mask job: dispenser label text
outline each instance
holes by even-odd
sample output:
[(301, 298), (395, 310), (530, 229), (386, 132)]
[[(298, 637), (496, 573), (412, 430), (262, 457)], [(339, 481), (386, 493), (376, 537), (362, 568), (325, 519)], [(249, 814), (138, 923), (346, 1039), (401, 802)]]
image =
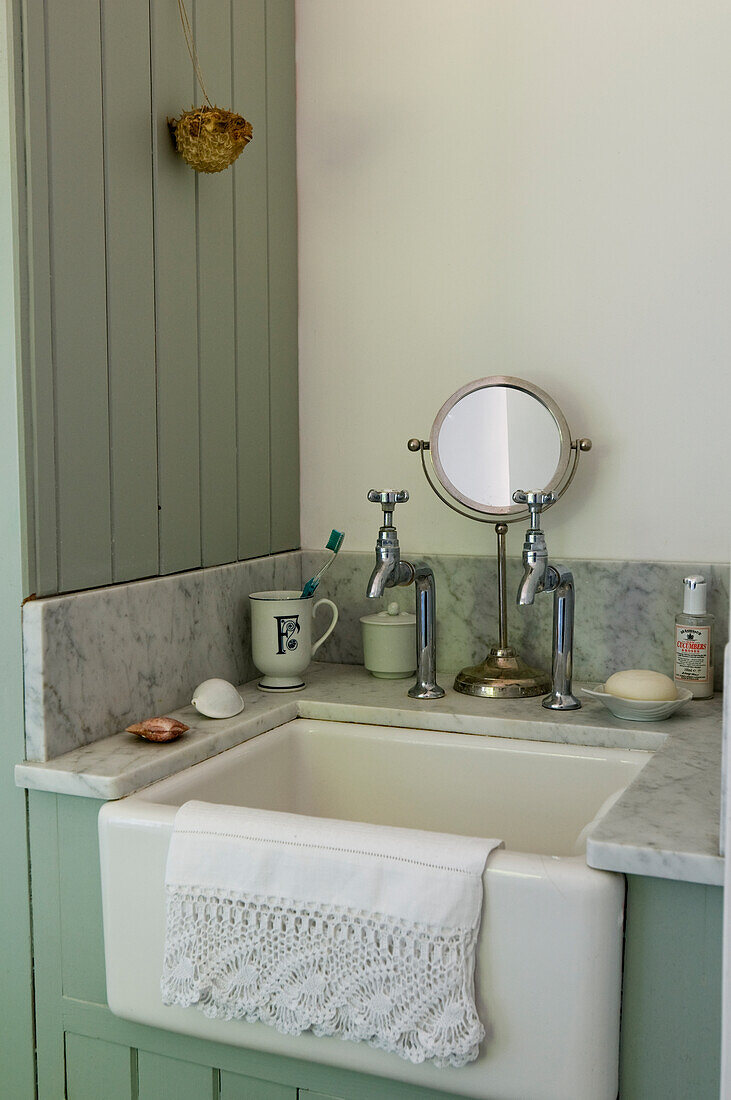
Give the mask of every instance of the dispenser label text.
[(675, 679), (699, 684), (709, 682), (711, 673), (710, 668), (710, 626), (693, 627), (676, 624), (675, 653)]

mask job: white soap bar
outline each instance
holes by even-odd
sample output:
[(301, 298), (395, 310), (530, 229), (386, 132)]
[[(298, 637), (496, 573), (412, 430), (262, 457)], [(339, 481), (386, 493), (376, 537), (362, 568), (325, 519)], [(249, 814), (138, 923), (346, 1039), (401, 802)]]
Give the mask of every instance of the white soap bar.
[(660, 701), (677, 699), (677, 690), (673, 681), (666, 675), (649, 670), (624, 670), (616, 673), (609, 677), (604, 686), (605, 693), (627, 699)]

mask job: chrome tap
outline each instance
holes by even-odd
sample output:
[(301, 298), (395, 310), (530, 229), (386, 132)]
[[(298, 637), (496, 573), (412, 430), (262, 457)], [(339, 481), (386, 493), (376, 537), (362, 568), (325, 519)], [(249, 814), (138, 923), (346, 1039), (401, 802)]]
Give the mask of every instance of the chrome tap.
[(368, 501), (375, 503), (381, 503), (383, 511), (383, 522), (378, 535), (376, 546), (376, 563), (369, 580), (366, 594), (370, 598), (382, 597), (385, 587), (410, 584), (414, 578), (413, 568), (407, 563), (401, 561), (397, 532), (393, 524), (393, 513), (397, 503), (406, 503), (410, 497), (407, 491), (383, 490), (385, 491), (369, 490)]
[(368, 501), (382, 505), (383, 517), (376, 544), (376, 563), (369, 580), (366, 594), (368, 598), (380, 598), (387, 587), (415, 585), (416, 599), (416, 680), (407, 695), (419, 699), (435, 699), (443, 697), (446, 692), (436, 683), (436, 621), (435, 608), (436, 596), (433, 570), (423, 562), (412, 564), (401, 559), (397, 532), (393, 522), (393, 515), (396, 504), (408, 502), (409, 494), (404, 490), (373, 490), (368, 491)]
[(530, 523), (523, 546), (523, 557), (524, 575), (519, 588), (517, 599), (518, 605), (533, 605), (535, 595), (546, 590), (548, 569), (549, 568), (548, 553), (544, 535), (540, 527), (540, 517), (543, 507), (555, 501), (555, 493), (528, 493), (518, 490), (513, 495), (513, 501), (527, 504), (530, 514)]
[(524, 572), (517, 594), (517, 605), (532, 605), (538, 592), (554, 592), (552, 672), (552, 691), (541, 704), (548, 709), (561, 710), (573, 710), (581, 707), (581, 702), (572, 694), (572, 661), (575, 600), (574, 581), (571, 571), (562, 566), (550, 564), (544, 533), (540, 528), (540, 516), (544, 507), (554, 502), (556, 498), (554, 493), (530, 492), (519, 490), (513, 493), (513, 502), (527, 505), (530, 513), (530, 525), (525, 538), (522, 555)]

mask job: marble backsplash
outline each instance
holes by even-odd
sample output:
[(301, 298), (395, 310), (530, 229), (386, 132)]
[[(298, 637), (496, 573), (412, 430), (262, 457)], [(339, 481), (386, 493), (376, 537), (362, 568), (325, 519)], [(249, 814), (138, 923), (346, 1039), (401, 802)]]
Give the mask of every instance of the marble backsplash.
[(46, 760), (117, 732), (134, 721), (175, 709), (188, 702), (197, 683), (215, 675), (239, 684), (256, 676), (251, 658), (249, 592), (278, 588), (297, 589), (301, 583), (300, 551), (28, 602), (23, 607), (27, 760)]
[[(133, 721), (185, 705), (197, 683), (213, 675), (241, 684), (257, 675), (250, 656), (249, 592), (270, 588), (299, 588), (326, 559), (323, 551), (298, 551), (260, 559), (28, 602), (24, 608), (27, 760), (46, 760), (119, 731)], [(716, 615), (717, 688), (721, 686), (723, 646), (728, 638), (728, 567), (701, 563), (678, 563), (573, 561), (577, 592), (574, 673), (576, 680), (600, 681), (618, 668), (647, 667), (672, 673), (673, 620), (682, 598), (682, 577), (689, 572), (702, 572), (709, 581), (710, 611)], [(480, 661), (497, 636), (496, 566), (494, 558), (447, 556), (427, 557), (437, 578), (438, 660), (445, 688), (457, 668)], [(322, 582), (320, 593), (336, 601), (341, 615), (334, 633), (318, 652), (318, 660), (362, 664), (360, 617), (397, 598), (404, 609), (413, 609), (413, 589), (390, 590), (383, 601), (367, 601), (364, 592), (373, 562), (372, 553), (342, 551)], [(518, 608), (513, 601), (522, 567), (516, 558), (508, 562), (509, 639), (528, 663), (550, 668), (552, 597), (541, 595), (533, 607)]]
[[(603, 681), (614, 671), (629, 668), (651, 668), (673, 675), (674, 616), (682, 608), (682, 578), (690, 573), (701, 573), (708, 581), (709, 611), (715, 615), (716, 689), (721, 691), (723, 675), (723, 648), (729, 636), (729, 567), (718, 564), (564, 560), (574, 573), (576, 592), (574, 659), (574, 679), (582, 681)], [(497, 582), (495, 557), (421, 556), (434, 570), (437, 590), (438, 668), (452, 672), (483, 660), (490, 646), (497, 643)], [(322, 582), (323, 592), (337, 603), (341, 614), (335, 631), (318, 653), (318, 660), (362, 664), (363, 656), (359, 618), (397, 599), (404, 611), (414, 609), (413, 588), (389, 589), (384, 600), (369, 601), (364, 594), (373, 564), (373, 553), (341, 552)], [(551, 660), (553, 597), (542, 593), (531, 607), (517, 607), (515, 597), (522, 572), (521, 559), (509, 558), (507, 572), (509, 641), (528, 664), (550, 670)], [(324, 559), (323, 552), (302, 551), (304, 578), (311, 576)], [(417, 558), (404, 551), (402, 557), (413, 562)]]

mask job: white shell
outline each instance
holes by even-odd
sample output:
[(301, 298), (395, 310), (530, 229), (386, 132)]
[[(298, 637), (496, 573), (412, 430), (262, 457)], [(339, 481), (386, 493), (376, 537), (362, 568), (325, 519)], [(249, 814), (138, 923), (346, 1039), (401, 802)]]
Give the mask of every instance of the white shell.
[(201, 683), (195, 690), (191, 701), (193, 706), (204, 716), (219, 719), (234, 717), (244, 709), (244, 702), (235, 687), (227, 681), (217, 678), (212, 678)]

